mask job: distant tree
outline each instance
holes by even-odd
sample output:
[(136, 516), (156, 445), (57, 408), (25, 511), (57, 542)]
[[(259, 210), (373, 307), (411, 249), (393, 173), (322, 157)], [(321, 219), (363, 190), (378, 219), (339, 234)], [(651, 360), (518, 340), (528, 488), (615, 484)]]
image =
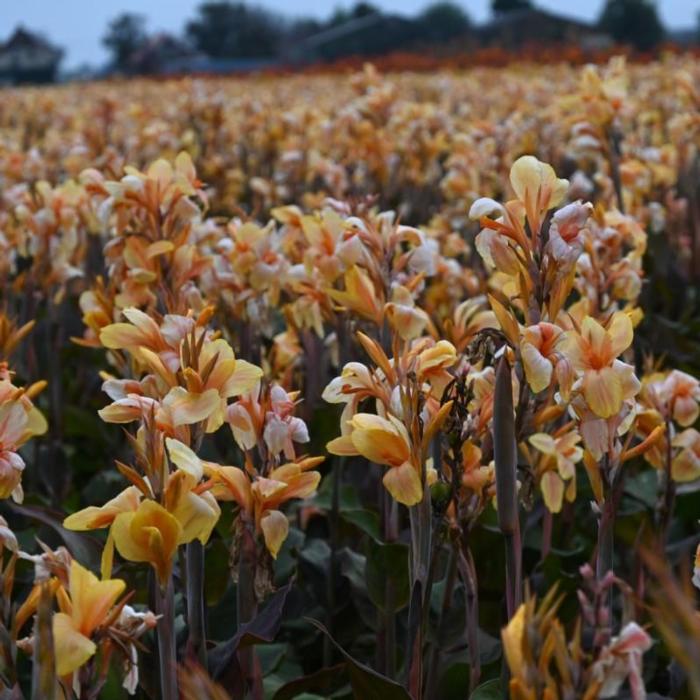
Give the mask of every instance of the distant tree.
[(631, 45), (640, 50), (650, 50), (664, 38), (664, 29), (659, 17), (655, 3), (651, 0), (607, 0), (599, 21), (601, 28), (606, 31), (617, 41)]
[(448, 0), (437, 0), (423, 10), (416, 20), (418, 27), (418, 34), (422, 40), (435, 41), (445, 41), (464, 34), (469, 29), (470, 23), (469, 18), (461, 6)]
[(361, 1), (356, 3), (350, 11), (351, 18), (357, 18), (364, 17), (370, 15), (377, 14), (381, 14), (380, 10), (375, 6), (368, 2)]
[(242, 2), (229, 2), (216, 0), (205, 2), (198, 7), (198, 16), (186, 24), (186, 34), (197, 49), (214, 58), (267, 57), (276, 53), (284, 28), (284, 23), (280, 16), (264, 8), (246, 5)]
[(494, 13), (504, 13), (516, 10), (532, 9), (532, 2), (529, 0), (492, 0), (491, 6)]
[(143, 45), (147, 38), (144, 27), (145, 21), (142, 15), (128, 13), (123, 13), (111, 21), (102, 40), (103, 45), (112, 53), (112, 62), (118, 69), (123, 70), (127, 69), (129, 60), (134, 53)]

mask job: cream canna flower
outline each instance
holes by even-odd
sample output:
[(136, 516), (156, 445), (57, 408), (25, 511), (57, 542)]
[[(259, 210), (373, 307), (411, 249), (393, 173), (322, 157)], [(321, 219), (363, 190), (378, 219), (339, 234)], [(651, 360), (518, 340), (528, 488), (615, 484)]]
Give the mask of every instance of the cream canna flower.
[(549, 164), (540, 161), (533, 156), (527, 155), (519, 158), (512, 166), (510, 172), (510, 181), (517, 198), (524, 204), (527, 217), (532, 230), (537, 231), (542, 217), (547, 211), (559, 205), (566, 194), (569, 184), (567, 180), (557, 178), (555, 171)]

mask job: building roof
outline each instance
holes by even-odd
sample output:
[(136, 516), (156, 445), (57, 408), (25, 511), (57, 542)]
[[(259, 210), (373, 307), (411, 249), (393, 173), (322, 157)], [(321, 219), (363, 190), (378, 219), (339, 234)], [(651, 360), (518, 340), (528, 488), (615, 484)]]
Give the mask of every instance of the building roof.
[(10, 52), (22, 49), (38, 49), (52, 53), (57, 61), (61, 58), (63, 51), (53, 45), (45, 38), (39, 34), (30, 31), (19, 25), (6, 42), (0, 44), (0, 53)]

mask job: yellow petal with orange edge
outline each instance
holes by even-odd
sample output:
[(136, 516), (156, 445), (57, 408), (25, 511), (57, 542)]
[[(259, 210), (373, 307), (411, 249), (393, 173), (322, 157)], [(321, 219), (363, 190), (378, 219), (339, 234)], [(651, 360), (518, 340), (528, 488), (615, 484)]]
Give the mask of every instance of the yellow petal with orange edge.
[(558, 514), (561, 510), (564, 493), (564, 483), (557, 473), (552, 471), (546, 471), (541, 478), (540, 486), (545, 504), (550, 512)]
[(67, 615), (59, 612), (53, 615), (53, 634), (55, 654), (56, 672), (58, 676), (65, 676), (77, 670), (95, 654), (97, 648), (95, 643), (76, 629), (71, 618)]
[(106, 616), (125, 589), (125, 582), (118, 579), (112, 579), (101, 581), (90, 571), (82, 566), (76, 560), (72, 560), (70, 571), (70, 594), (73, 608), (72, 617), (77, 630), (87, 635), (91, 635), (95, 628), (102, 624)]
[(423, 497), (423, 489), (420, 477), (417, 471), (410, 462), (406, 462), (400, 466), (389, 468), (383, 478), (383, 483), (389, 492), (396, 501), (407, 506), (411, 506), (415, 505), (421, 501)]
[(354, 444), (352, 440), (351, 434), (347, 434), (334, 439), (327, 443), (326, 450), (331, 454), (341, 456), (355, 456), (360, 454)]
[(137, 511), (119, 514), (112, 525), (115, 545), (121, 556), (130, 561), (139, 562), (150, 562), (156, 570), (161, 584), (166, 582), (171, 570), (173, 556), (177, 548), (181, 530), (181, 526), (175, 517), (155, 501), (147, 500), (141, 503)]
[(585, 373), (583, 380), (583, 393), (587, 404), (594, 413), (602, 418), (608, 418), (619, 413), (622, 407), (623, 395), (621, 379), (612, 367), (607, 367), (599, 370), (590, 370)]
[(221, 395), (228, 398), (242, 395), (252, 390), (261, 377), (263, 373), (261, 368), (244, 360), (236, 359), (234, 371), (226, 381), (221, 390)]
[(104, 347), (111, 349), (123, 349), (133, 346), (137, 346), (144, 342), (145, 336), (142, 330), (129, 323), (120, 323), (109, 324), (101, 330), (99, 335), (100, 341)]
[(264, 538), (266, 547), (275, 560), (278, 553), (288, 534), (289, 524), (285, 515), (282, 512), (275, 510), (265, 512), (262, 517), (260, 523)]
[(215, 496), (221, 500), (233, 500), (237, 502), (239, 506), (247, 512), (252, 511), (252, 504), (251, 483), (250, 479), (244, 471), (238, 467), (214, 465), (207, 463), (205, 466), (205, 471), (210, 478), (212, 478), (215, 484), (212, 490)]
[(216, 410), (220, 402), (220, 397), (216, 389), (210, 389), (200, 393), (189, 392), (182, 387), (176, 387), (170, 390), (163, 401), (163, 406), (169, 413), (173, 426), (188, 425), (204, 421)]
[(140, 491), (134, 486), (130, 486), (101, 507), (91, 506), (81, 510), (67, 517), (63, 523), (64, 527), (71, 530), (78, 531), (97, 529), (108, 527), (119, 513), (136, 510), (140, 501)]
[(354, 429), (350, 436), (353, 444), (360, 454), (371, 461), (381, 464), (385, 464), (398, 467), (409, 459), (410, 453), (409, 445), (393, 423), (381, 417), (370, 414), (356, 414), (350, 422)]
[(178, 440), (171, 438), (166, 438), (165, 442), (170, 460), (180, 469), (194, 478), (195, 482), (199, 482), (203, 475), (203, 466), (201, 461), (191, 448)]
[(213, 495), (207, 492), (196, 494), (192, 492), (185, 492), (179, 500), (172, 514), (180, 522), (181, 530), (178, 540), (179, 544), (185, 544), (197, 539), (203, 544), (206, 544), (221, 514), (221, 510)]
[(616, 357), (620, 355), (632, 344), (634, 333), (633, 324), (629, 316), (623, 312), (616, 312), (608, 325), (608, 331), (612, 344), (612, 351)]

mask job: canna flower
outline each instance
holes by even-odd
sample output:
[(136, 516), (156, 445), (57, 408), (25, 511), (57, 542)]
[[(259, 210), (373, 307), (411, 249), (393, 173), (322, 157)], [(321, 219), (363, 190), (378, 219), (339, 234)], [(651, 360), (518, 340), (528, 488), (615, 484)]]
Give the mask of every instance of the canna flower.
[(67, 517), (62, 525), (69, 530), (82, 531), (105, 528), (110, 526), (119, 514), (137, 510), (141, 500), (141, 493), (137, 487), (130, 486), (100, 507), (90, 506)]
[(541, 161), (530, 155), (519, 157), (512, 166), (510, 172), (510, 179), (511, 185), (519, 201), (523, 203), (528, 221), (532, 231), (539, 231), (541, 219), (547, 211), (559, 205), (565, 196), (569, 185), (567, 180), (557, 178), (555, 171), (550, 165)]
[(89, 571), (73, 560), (70, 567), (68, 596), (58, 596), (60, 611), (53, 616), (53, 633), (57, 675), (64, 676), (73, 673), (90, 659), (97, 652), (97, 646), (92, 637), (97, 630), (113, 621), (112, 609), (125, 588), (125, 583), (121, 580), (109, 580), (101, 581)]
[(368, 273), (357, 265), (353, 265), (344, 275), (345, 287), (344, 291), (329, 289), (328, 294), (340, 305), (377, 324), (381, 323), (384, 305), (378, 294), (374, 284)]
[(316, 491), (320, 478), (320, 472), (310, 471), (321, 459), (310, 459), (304, 461), (285, 464), (271, 471), (267, 478), (256, 477), (252, 480), (245, 471), (237, 467), (205, 463), (206, 474), (213, 482), (211, 493), (219, 500), (236, 502), (240, 508), (244, 518), (253, 524), (256, 532), (262, 535), (267, 549), (275, 559), (288, 534), (289, 526), (287, 518), (279, 509), (282, 504), (289, 500), (299, 498), (309, 498)]
[(673, 459), (671, 465), (672, 478), (678, 482), (688, 482), (697, 480), (700, 476), (700, 432), (693, 428), (689, 428), (677, 435), (672, 440), (672, 447), (681, 449)]
[(583, 320), (580, 331), (568, 331), (562, 352), (580, 377), (572, 389), (581, 391), (587, 404), (594, 414), (602, 418), (609, 418), (619, 413), (625, 400), (632, 398), (638, 393), (641, 385), (634, 373), (634, 367), (615, 359), (630, 346), (633, 338), (633, 327), (629, 316), (622, 312), (615, 312), (605, 327), (589, 315)]
[(642, 655), (652, 647), (652, 641), (647, 632), (635, 622), (630, 622), (622, 630), (620, 635), (612, 639), (609, 645), (604, 648), (599, 659), (595, 663), (593, 669), (593, 676), (601, 685), (599, 693), (599, 698), (611, 698), (618, 697), (620, 688), (625, 680), (629, 681), (632, 697), (641, 699), (647, 696), (642, 675)]
[(308, 429), (304, 421), (294, 415), (296, 394), (289, 394), (281, 386), (274, 384), (265, 394), (259, 382), (250, 392), (228, 407), (226, 417), (237, 444), (244, 450), (250, 450), (262, 442), (274, 460), (282, 453), (289, 460), (293, 460), (295, 456), (294, 443), (301, 444), (309, 441)]
[(583, 250), (587, 222), (593, 208), (590, 203), (573, 202), (556, 211), (552, 216), (549, 233), (547, 248), (556, 263), (563, 266), (563, 270), (570, 270), (577, 261)]
[(414, 298), (408, 289), (400, 285), (393, 287), (391, 301), (385, 305), (386, 318), (391, 326), (403, 340), (412, 340), (423, 334), (430, 321), (428, 314), (422, 309), (416, 306)]
[(453, 376), (447, 369), (457, 364), (457, 356), (455, 347), (449, 342), (445, 340), (441, 340), (420, 352), (416, 359), (416, 374), (419, 382), (428, 382), (432, 390), (431, 393), (434, 398), (440, 400), (446, 387), (452, 380)]
[(539, 393), (550, 386), (554, 369), (557, 363), (558, 355), (558, 347), (564, 339), (562, 330), (557, 326), (550, 323), (543, 322), (523, 329), (521, 334), (520, 351), (527, 380), (530, 387), (534, 393)]
[(580, 435), (573, 430), (554, 437), (544, 433), (537, 433), (529, 437), (529, 443), (542, 454), (537, 466), (537, 471), (540, 476), (540, 488), (542, 492), (545, 504), (552, 513), (560, 512), (564, 497), (570, 502), (575, 501), (576, 491), (575, 464), (583, 459), (583, 450), (577, 445), (581, 440)]
[(326, 447), (331, 454), (361, 455), (372, 462), (390, 467), (383, 477), (384, 486), (398, 502), (408, 506), (417, 504), (423, 498), (423, 488), (419, 469), (412, 458), (409, 435), (403, 424), (391, 414), (387, 414), (387, 418), (365, 413), (358, 413), (349, 422), (352, 431), (348, 435), (330, 442)]
[(677, 370), (673, 370), (665, 375), (657, 373), (652, 375), (644, 383), (643, 392), (643, 398), (663, 415), (668, 417), (684, 428), (694, 425), (700, 413), (700, 382), (689, 374)]
[(43, 416), (32, 403), (30, 396), (41, 390), (46, 383), (39, 383), (25, 390), (18, 389), (12, 385), (6, 366), (0, 362), (0, 500), (12, 496), (13, 500), (21, 502), (23, 498), (23, 492), (21, 484), (21, 477), (25, 464), (18, 452), (19, 448), (32, 437), (46, 432), (48, 426)]
[(495, 469), (493, 463), (487, 466), (481, 465), (482, 454), (482, 450), (471, 441), (468, 440), (463, 443), (461, 450), (462, 464), (462, 487), (478, 495), (480, 499), (486, 500), (487, 496), (494, 494), (495, 478)]
[(121, 513), (113, 520), (112, 533), (117, 551), (127, 560), (135, 562), (149, 562), (155, 570), (161, 587), (166, 585), (172, 569), (173, 559), (182, 535), (182, 527), (176, 518), (165, 508), (153, 500), (143, 500), (135, 511)]

